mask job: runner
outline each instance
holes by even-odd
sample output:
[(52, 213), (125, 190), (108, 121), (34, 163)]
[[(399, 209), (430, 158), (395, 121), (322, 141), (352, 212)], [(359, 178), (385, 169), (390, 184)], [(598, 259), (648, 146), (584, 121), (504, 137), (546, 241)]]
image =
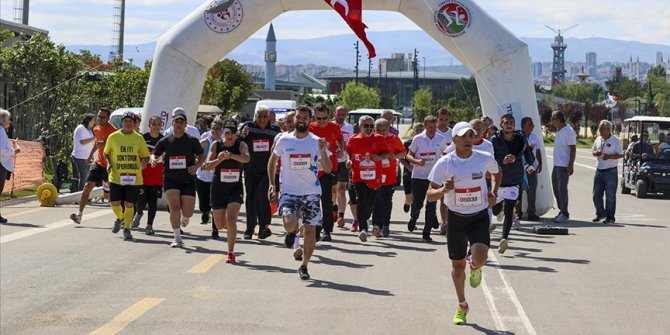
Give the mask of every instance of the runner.
[[(452, 262), (452, 277), (458, 300), (458, 307), (452, 322), (456, 324), (465, 324), (469, 307), (465, 297), (465, 282), (466, 254), (469, 241), (472, 254), (470, 265), (470, 286), (474, 288), (480, 285), (482, 277), (482, 267), (486, 264), (488, 251), (490, 243), (488, 206), (495, 201), (500, 181), (500, 171), (497, 163), (489, 153), (472, 150), (475, 132), (468, 122), (459, 122), (454, 126), (453, 139), (456, 145), (455, 151), (439, 159), (428, 176), (432, 186), (428, 191), (428, 201), (435, 201), (443, 196), (449, 209), (448, 213), (449, 221), (447, 239), (449, 257)], [(491, 174), (493, 189), (487, 193), (486, 177), (487, 172)]]
[(214, 214), (214, 220), (217, 230), (226, 229), (228, 250), (227, 257), (227, 263), (236, 263), (236, 258), (234, 250), (237, 233), (237, 220), (240, 208), (243, 201), (243, 185), (241, 177), (242, 165), (248, 163), (250, 158), (247, 145), (236, 137), (238, 124), (235, 120), (229, 119), (224, 122), (218, 116), (212, 123), (212, 132), (219, 132), (222, 128), (224, 136), (212, 144), (204, 170), (214, 170), (210, 197)]
[[(323, 217), (323, 223), (322, 227), (317, 228), (316, 237), (316, 241), (332, 241), (331, 234), (333, 230), (334, 220), (337, 216), (333, 217), (333, 201), (332, 197), (333, 185), (336, 179), (338, 160), (336, 153), (342, 152), (343, 154), (345, 145), (342, 133), (340, 127), (334, 122), (329, 121), (329, 112), (328, 107), (320, 103), (315, 106), (314, 111), (315, 122), (310, 123), (309, 128), (310, 133), (327, 140), (331, 154), (330, 159), (333, 167), (331, 173), (326, 173), (320, 170), (318, 174), (318, 178), (321, 185), (321, 202)], [(321, 237), (321, 228), (323, 231), (323, 237)]]
[[(211, 186), (215, 171), (212, 169), (208, 170), (201, 167), (196, 173), (196, 187), (199, 209), (201, 213), (201, 224), (206, 225), (210, 220), (210, 215), (212, 199), (210, 199)], [(215, 125), (213, 121), (209, 123), (209, 129), (200, 141), (200, 145), (205, 153), (209, 154), (212, 143), (221, 139), (221, 135), (223, 130), (223, 121), (221, 120)], [(219, 239), (218, 229), (213, 220), (211, 224), (212, 228), (211, 238), (215, 239)]]
[(177, 106), (172, 113), (172, 125), (174, 132), (170, 135), (165, 137), (158, 142), (151, 157), (151, 165), (155, 167), (160, 157), (164, 156), (163, 160), (166, 164), (164, 169), (163, 180), (164, 189), (167, 199), (170, 215), (170, 222), (175, 235), (170, 247), (183, 247), (180, 228), (188, 225), (190, 218), (193, 214), (195, 203), (195, 174), (197, 170), (205, 161), (205, 155), (198, 139), (186, 133), (187, 116), (183, 108)]
[(285, 247), (290, 248), (301, 245), (297, 236), (299, 228), (299, 219), (301, 219), (304, 226), (304, 253), (298, 247), (293, 254), (302, 253), (302, 264), (298, 270), (300, 278), (304, 280), (309, 279), (308, 264), (314, 250), (316, 241), (315, 230), (321, 223), (320, 216), (322, 215), (319, 205), (321, 190), (317, 176), (319, 163), (325, 174), (330, 172), (332, 168), (327, 141), (309, 133), (309, 124), (311, 117), (311, 110), (307, 107), (302, 106), (297, 108), (296, 119), (296, 130), (292, 133), (281, 137), (278, 141), (268, 162), (267, 171), (269, 185), (268, 192), (268, 201), (276, 201), (278, 195), (276, 191), (274, 176), (277, 162), (280, 158), (282, 167), (280, 176), (281, 192), (279, 199), (279, 208), (287, 234), (285, 238)]
[(269, 109), (265, 106), (259, 106), (259, 108), (255, 113), (254, 121), (245, 123), (241, 125), (241, 138), (247, 144), (250, 155), (250, 162), (244, 165), (245, 186), (246, 194), (245, 203), (247, 226), (244, 235), (244, 239), (251, 239), (254, 233), (255, 227), (259, 225), (258, 239), (265, 239), (272, 234), (270, 228), (271, 218), (270, 205), (267, 198), (268, 188), (267, 166), (271, 153), (270, 151), (273, 146), (275, 136), (280, 132), (280, 128), (269, 123)]
[[(399, 161), (403, 167), (403, 175), (402, 177), (403, 189), (405, 196), (405, 201), (403, 207), (403, 211), (407, 214), (410, 210), (413, 199), (411, 188), (411, 176), (413, 167), (411, 163), (405, 157), (399, 160)], [(423, 132), (424, 131), (424, 127), (423, 123), (418, 122), (414, 124), (412, 134), (415, 136)], [(412, 142), (412, 138), (404, 142), (403, 144), (407, 152), (409, 151), (409, 148)]]
[[(338, 155), (337, 174), (337, 185), (334, 189), (335, 194), (332, 199), (337, 199), (333, 209), (337, 212), (337, 224), (338, 228), (343, 228), (345, 225), (344, 214), (347, 203), (346, 197), (347, 189), (350, 178), (350, 170), (346, 165), (347, 158), (346, 151), (342, 150)], [(353, 126), (345, 121), (348, 114), (346, 110), (343, 106), (337, 106), (335, 113), (335, 122), (340, 126), (340, 130), (342, 134), (345, 147), (349, 139), (354, 135)], [(354, 218), (356, 217), (355, 208), (356, 204), (350, 204), (351, 211)]]
[[(441, 156), (447, 146), (446, 139), (441, 135), (436, 132), (437, 126), (436, 127), (437, 118), (433, 116), (427, 116), (424, 120), (425, 131), (415, 136), (409, 148), (407, 159), (413, 165), (412, 176), (412, 187), (413, 201), (411, 207), (410, 219), (407, 226), (409, 232), (413, 232), (416, 228), (416, 223), (418, 219), (426, 197), (426, 193), (429, 188), (430, 184), (427, 178), (432, 168), (436, 162)], [(422, 239), (426, 242), (433, 242), (430, 236), (431, 228), (439, 228), (436, 212), (436, 202), (426, 201), (425, 218), (425, 222), (422, 235)]]
[(111, 208), (116, 216), (116, 220), (113, 226), (112, 232), (117, 234), (123, 221), (124, 228), (123, 232), (124, 240), (133, 240), (130, 230), (134, 213), (134, 206), (137, 201), (140, 189), (143, 184), (142, 170), (147, 164), (150, 153), (143, 137), (134, 130), (136, 115), (131, 112), (125, 112), (122, 117), (122, 129), (113, 133), (109, 136), (104, 149), (104, 154), (107, 161), (107, 171), (109, 176)]
[[(390, 158), (385, 152), (386, 148), (386, 144), (383, 137), (373, 133), (374, 121), (370, 116), (365, 115), (360, 117), (359, 121), (360, 133), (352, 137), (347, 143), (346, 148), (349, 158), (346, 165), (352, 168), (352, 180), (358, 202), (357, 213), (357, 220), (360, 227), (359, 239), (363, 242), (367, 242), (368, 220), (372, 213), (377, 190), (381, 185), (381, 160)], [(352, 232), (355, 232), (354, 227), (352, 227)]]
[[(452, 142), (452, 130), (449, 126), (450, 122), (450, 115), (447, 109), (443, 108), (436, 111), (437, 123), (437, 127), (436, 132), (444, 137), (446, 141), (446, 145), (449, 146)], [(444, 203), (444, 199), (440, 198), (439, 204), (440, 218), (441, 218), (440, 233), (442, 235), (446, 234), (447, 228), (447, 207)]]
[[(139, 227), (144, 208), (148, 203), (148, 213), (147, 224), (145, 232), (148, 235), (154, 235), (153, 224), (157, 211), (157, 203), (159, 198), (162, 198), (163, 174), (164, 166), (161, 159), (155, 166), (147, 165), (142, 171), (143, 183), (136, 206), (136, 211), (132, 227), (135, 228)], [(150, 131), (144, 134), (143, 137), (150, 153), (152, 153), (156, 145), (164, 136), (159, 132), (162, 126), (162, 119), (158, 116), (152, 116), (149, 120)]]
[(391, 133), (390, 128), (390, 123), (387, 119), (380, 118), (375, 121), (375, 132), (384, 138), (386, 146), (386, 151), (389, 157), (381, 160), (381, 186), (378, 191), (375, 199), (374, 208), (372, 219), (373, 228), (372, 232), (375, 237), (388, 237), (390, 233), (390, 227), (391, 213), (393, 206), (392, 200), (395, 188), (398, 183), (397, 172), (397, 159), (401, 159), (405, 157), (407, 151), (400, 140), (397, 135)]
[(97, 184), (103, 186), (104, 199), (109, 199), (109, 190), (107, 168), (107, 161), (104, 156), (103, 152), (108, 136), (117, 130), (109, 121), (109, 118), (111, 113), (109, 109), (105, 108), (99, 108), (97, 115), (97, 121), (98, 125), (93, 128), (93, 132), (96, 140), (96, 146), (92, 149), (86, 162), (89, 164), (93, 159), (94, 154), (97, 148), (98, 153), (95, 160), (95, 163), (89, 174), (86, 184), (81, 194), (79, 202), (79, 212), (70, 214), (70, 219), (77, 224), (81, 223), (84, 209), (88, 203), (90, 193)]

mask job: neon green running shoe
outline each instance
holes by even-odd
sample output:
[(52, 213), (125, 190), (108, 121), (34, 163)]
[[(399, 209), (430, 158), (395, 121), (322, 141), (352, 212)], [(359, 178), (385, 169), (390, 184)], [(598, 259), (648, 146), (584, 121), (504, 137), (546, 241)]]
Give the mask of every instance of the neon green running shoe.
[(467, 312), (468, 314), (468, 306), (463, 306), (459, 304), (456, 312), (453, 319), (453, 323), (457, 325), (467, 324), (466, 316)]
[(481, 282), (482, 278), (482, 273), (481, 268), (476, 268), (478, 269), (471, 270), (469, 280), (471, 288), (475, 288), (479, 286)]

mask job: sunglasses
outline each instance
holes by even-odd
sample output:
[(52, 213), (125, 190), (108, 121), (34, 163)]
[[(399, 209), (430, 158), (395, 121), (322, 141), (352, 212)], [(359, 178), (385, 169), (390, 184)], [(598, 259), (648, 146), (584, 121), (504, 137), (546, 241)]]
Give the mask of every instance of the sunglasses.
[(372, 124), (363, 124), (361, 125), (362, 127), (367, 129), (374, 128), (374, 125)]

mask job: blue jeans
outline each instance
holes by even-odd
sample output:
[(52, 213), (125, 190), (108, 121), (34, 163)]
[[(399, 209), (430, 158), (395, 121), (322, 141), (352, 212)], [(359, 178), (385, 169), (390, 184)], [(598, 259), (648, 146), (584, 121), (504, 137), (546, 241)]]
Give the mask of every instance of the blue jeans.
[[(611, 169), (597, 170), (594, 177), (593, 190), (593, 202), (596, 209), (596, 216), (604, 216), (609, 219), (614, 219), (616, 210), (616, 195), (618, 184), (618, 177), (617, 168), (609, 168)], [(603, 195), (606, 199), (604, 207), (603, 205)]]

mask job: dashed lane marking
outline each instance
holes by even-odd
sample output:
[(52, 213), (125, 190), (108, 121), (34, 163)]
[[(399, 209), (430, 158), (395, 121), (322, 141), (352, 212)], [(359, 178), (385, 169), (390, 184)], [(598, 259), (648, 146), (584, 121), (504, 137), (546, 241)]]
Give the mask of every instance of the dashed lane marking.
[(90, 335), (109, 335), (118, 333), (129, 324), (165, 300), (164, 298), (144, 298), (122, 312), (113, 319), (89, 334)]
[(199, 274), (206, 273), (216, 264), (224, 259), (224, 255), (211, 255), (199, 263), (197, 264), (187, 271), (189, 273), (194, 273)]

